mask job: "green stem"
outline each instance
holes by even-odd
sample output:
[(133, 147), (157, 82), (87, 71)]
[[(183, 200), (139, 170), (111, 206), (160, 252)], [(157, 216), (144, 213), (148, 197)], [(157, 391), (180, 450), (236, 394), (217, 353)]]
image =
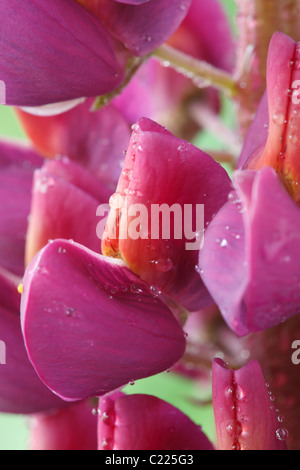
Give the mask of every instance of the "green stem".
[(154, 51), (153, 56), (156, 58), (166, 66), (171, 67), (178, 72), (191, 79), (198, 88), (203, 88), (211, 86), (225, 92), (230, 97), (234, 97), (239, 91), (238, 83), (234, 77), (228, 73), (204, 61), (198, 60), (166, 44), (164, 44)]

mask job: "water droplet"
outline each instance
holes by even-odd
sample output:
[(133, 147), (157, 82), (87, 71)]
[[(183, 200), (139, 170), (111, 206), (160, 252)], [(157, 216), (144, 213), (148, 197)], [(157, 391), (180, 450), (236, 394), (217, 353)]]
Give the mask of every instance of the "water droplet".
[(158, 288), (154, 286), (152, 286), (151, 285), (150, 290), (154, 298), (158, 298), (162, 293), (162, 291)]
[(233, 437), (234, 436), (240, 436), (243, 430), (242, 425), (239, 421), (232, 421), (226, 426), (226, 430), (229, 435)]
[(135, 380), (131, 380), (129, 383), (129, 385), (133, 386), (134, 384), (135, 386)]
[(130, 288), (131, 292), (134, 294), (141, 294), (143, 292), (142, 289), (141, 289), (137, 286), (134, 284), (132, 284)]
[(232, 398), (234, 391), (232, 387), (228, 387), (225, 392), (227, 397), (230, 398)]
[(93, 408), (92, 410), (92, 414), (95, 416), (99, 416), (101, 414), (101, 410), (98, 408)]
[(281, 113), (274, 113), (273, 118), (273, 122), (276, 124), (280, 126), (284, 123), (285, 119), (285, 116)]
[(289, 436), (289, 435), (288, 431), (284, 428), (280, 428), (276, 430), (276, 438), (281, 441), (285, 441)]
[(173, 267), (173, 263), (171, 259), (169, 258), (160, 258), (162, 259), (154, 260), (152, 262), (155, 266), (156, 270), (162, 272), (166, 272), (170, 271)]
[(74, 316), (74, 312), (75, 312), (74, 308), (67, 308), (66, 313), (66, 315), (70, 317), (70, 316)]

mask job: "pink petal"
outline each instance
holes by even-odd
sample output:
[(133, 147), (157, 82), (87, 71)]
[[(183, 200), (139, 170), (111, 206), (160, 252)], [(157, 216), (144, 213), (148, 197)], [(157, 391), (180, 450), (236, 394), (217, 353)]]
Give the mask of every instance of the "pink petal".
[[(195, 36), (203, 49), (204, 59), (218, 67), (231, 72), (234, 65), (235, 47), (231, 31), (230, 25), (222, 4), (216, 0), (210, 0), (209, 2), (205, 0), (192, 0), (192, 4), (182, 25), (187, 27), (191, 34)], [(213, 23), (215, 28), (210, 28)]]
[(92, 396), (102, 395), (134, 380), (146, 377), (164, 371), (180, 359), (185, 349), (185, 341), (183, 331), (168, 308), (151, 291), (148, 286), (143, 283), (120, 262), (102, 257), (75, 243), (58, 240), (45, 247), (35, 258), (27, 270), (24, 279), (24, 291), (21, 308), (23, 333), (29, 356), (41, 379), (62, 398), (72, 401)]
[(98, 111), (91, 111), (94, 99), (89, 99), (84, 103), (65, 113), (49, 117), (34, 116), (18, 109), (17, 114), (26, 132), (38, 150), (47, 157), (54, 157), (58, 155), (66, 156), (87, 168), (113, 191), (118, 180), (120, 173), (120, 166), (124, 158), (123, 153), (128, 146), (130, 135), (130, 129), (128, 123), (116, 109), (111, 105), (106, 106)]
[(28, 3), (18, 0), (3, 0), (2, 5), (1, 15), (2, 21), (0, 47), (0, 57), (1, 79), (6, 83), (6, 101), (7, 105), (26, 106), (37, 106), (89, 96), (95, 96), (106, 93), (112, 90), (122, 82), (123, 74), (116, 60), (111, 39), (99, 20), (73, 0), (52, 0), (49, 4), (48, 0), (33, 0)]
[(127, 396), (123, 394), (118, 393), (106, 396), (100, 399), (100, 405), (101, 415), (99, 419), (98, 432), (99, 450), (213, 450), (213, 446), (199, 427), (178, 409), (166, 402), (156, 397), (148, 395), (133, 395)]
[(91, 174), (75, 163), (65, 157), (59, 160), (50, 161), (44, 164), (43, 168), (35, 172), (32, 195), (31, 210), (26, 243), (26, 264), (28, 264), (37, 252), (47, 244), (49, 240), (60, 238), (71, 239), (97, 252), (101, 252), (101, 241), (96, 234), (97, 224), (96, 213), (99, 205), (108, 201), (110, 192)]
[(255, 116), (245, 138), (244, 143), (239, 160), (238, 164), (238, 168), (242, 168), (246, 165), (247, 167), (247, 162), (255, 152), (260, 152), (264, 149), (268, 137), (269, 123), (269, 116), (268, 107), (267, 94), (265, 93), (262, 99), (258, 108)]
[(97, 450), (97, 418), (93, 411), (93, 407), (90, 401), (84, 401), (71, 405), (64, 409), (45, 414), (41, 414), (31, 417), (30, 422), (30, 450), (44, 451), (51, 450), (55, 451), (82, 450)]
[(299, 285), (300, 281), (299, 256), (298, 252), (300, 227), (299, 222), (299, 209), (282, 186), (274, 170), (268, 167), (259, 172), (243, 171), (237, 172), (234, 179), (234, 185), (238, 194), (232, 197), (230, 202), (223, 207), (210, 225), (206, 234), (204, 247), (200, 253), (199, 263), (203, 280), (220, 309), (229, 326), (240, 336), (272, 327), (297, 313), (300, 307)]
[(31, 191), (33, 175), (34, 170), (42, 165), (42, 159), (31, 149), (8, 143), (0, 142), (0, 198), (1, 202), (0, 217), (0, 266), (20, 276), (24, 275), (25, 251), (25, 240), (30, 209)]
[(222, 360), (215, 360), (213, 366), (213, 402), (218, 441), (218, 450), (286, 450), (286, 445), (283, 439), (287, 434), (286, 430), (281, 428), (275, 408), (270, 398), (261, 369), (257, 361), (253, 361), (238, 371), (230, 370)]
[(269, 130), (267, 142), (247, 163), (247, 168), (252, 169), (259, 169), (265, 166), (272, 166), (283, 178), (293, 198), (298, 202), (300, 201), (299, 185), (300, 179), (300, 168), (298, 155), (299, 141), (298, 136), (300, 127), (299, 112), (299, 95), (300, 71), (298, 65), (300, 58), (300, 43), (296, 43), (289, 37), (281, 33), (275, 33), (270, 44), (268, 56), (267, 73), (267, 89), (269, 116)]
[(124, 197), (129, 208), (135, 204), (142, 204), (147, 210), (148, 220), (143, 221), (143, 233), (135, 240), (129, 232), (127, 238), (121, 234), (126, 235), (136, 217), (127, 217), (127, 211), (123, 211), (119, 222), (120, 230), (120, 240), (113, 239), (110, 230), (116, 213), (112, 209), (108, 222), (108, 231), (104, 234), (102, 248), (105, 255), (121, 256), (131, 269), (149, 284), (156, 286), (191, 310), (196, 310), (212, 302), (195, 269), (198, 263), (198, 252), (200, 244), (189, 247), (187, 243), (195, 241), (195, 234), (190, 237), (186, 235), (183, 225), (183, 219), (177, 220), (174, 229), (156, 239), (151, 229), (151, 211), (154, 206), (167, 205), (170, 209), (174, 204), (182, 215), (188, 204), (193, 210), (193, 222), (196, 226), (196, 205), (205, 204), (204, 220), (197, 220), (203, 223), (203, 230), (226, 201), (230, 188), (230, 180), (225, 170), (210, 157), (192, 145), (175, 137), (157, 124), (147, 119), (141, 119), (134, 129), (116, 194)]
[[(39, 379), (28, 359), (27, 353), (25, 348), (20, 326), (20, 296), (17, 290), (16, 279), (14, 279), (4, 271), (0, 270), (0, 332), (1, 346), (5, 344), (5, 365), (1, 360), (0, 371), (0, 412), (8, 413), (27, 414), (43, 411), (64, 406), (64, 402), (49, 391)], [(2, 354), (4, 349), (1, 347)]]

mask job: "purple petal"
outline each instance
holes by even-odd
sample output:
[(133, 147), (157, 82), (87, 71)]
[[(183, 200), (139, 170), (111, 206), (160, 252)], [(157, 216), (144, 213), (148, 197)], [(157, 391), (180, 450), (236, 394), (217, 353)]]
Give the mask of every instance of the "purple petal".
[(46, 0), (33, 0), (25, 4), (22, 0), (3, 0), (1, 10), (1, 21), (0, 58), (1, 78), (6, 84), (6, 104), (20, 106), (38, 106), (50, 103), (71, 100), (75, 98), (104, 94), (112, 90), (122, 82), (122, 73), (116, 59), (111, 39), (99, 20), (90, 13), (74, 0), (54, 0), (50, 2)]
[(240, 336), (272, 327), (297, 313), (300, 307), (300, 295), (299, 288), (300, 280), (299, 255), (298, 251), (300, 235), (299, 209), (283, 187), (273, 169), (267, 167), (259, 172), (245, 171), (235, 173), (234, 184), (238, 195), (222, 208), (208, 228), (204, 246), (200, 253), (200, 267), (202, 271), (202, 278), (212, 296), (215, 300), (229, 326)]
[(0, 198), (1, 202), (0, 217), (0, 266), (15, 274), (22, 276), (24, 274), (25, 252), (25, 242), (28, 220), (28, 216), (30, 212), (31, 190), (34, 170), (42, 165), (42, 159), (33, 151), (27, 148), (0, 141)]
[(0, 365), (0, 412), (23, 414), (28, 414), (65, 406), (65, 403), (47, 389), (43, 383), (41, 382), (28, 359), (27, 353), (25, 348), (20, 325), (20, 296), (17, 290), (17, 286), (7, 273), (0, 271), (0, 340), (5, 343), (6, 356), (5, 360), (6, 364)]
[(30, 262), (37, 252), (47, 244), (49, 240), (60, 238), (71, 239), (97, 252), (101, 252), (101, 241), (97, 235), (97, 223), (96, 214), (98, 206), (108, 201), (110, 192), (91, 174), (78, 165), (65, 157), (59, 160), (50, 161), (44, 164), (43, 168), (35, 172), (32, 194), (31, 210), (26, 241), (26, 265)]
[(118, 392), (111, 395), (108, 395), (100, 399), (100, 405), (101, 415), (99, 419), (98, 433), (99, 445), (99, 450), (214, 450), (212, 445), (199, 426), (179, 410), (170, 404), (154, 396), (140, 394), (127, 396)]
[(91, 172), (113, 191), (120, 175), (121, 164), (124, 159), (123, 153), (128, 146), (130, 135), (130, 126), (118, 110), (111, 105), (106, 106), (98, 111), (92, 112), (91, 108), (94, 100), (89, 98), (86, 102), (65, 113), (49, 117), (34, 116), (21, 110), (16, 111), (25, 130), (39, 151), (47, 157), (54, 157), (58, 155), (64, 155), (88, 168)]
[(38, 254), (26, 271), (24, 282), (24, 291), (21, 308), (23, 332), (29, 356), (39, 375), (46, 385), (61, 397), (71, 401), (92, 396), (102, 395), (134, 380), (149, 376), (165, 370), (179, 360), (185, 350), (185, 341), (183, 331), (170, 311), (137, 276), (130, 272), (124, 264), (98, 255), (79, 245), (57, 240), (46, 247)]
[(139, 5), (127, 4), (122, 4), (108, 0), (102, 0), (98, 8), (98, 14), (107, 29), (115, 35), (131, 52), (137, 56), (142, 56), (151, 52), (157, 47), (169, 39), (179, 26), (185, 17), (191, 4), (191, 0), (150, 0)]

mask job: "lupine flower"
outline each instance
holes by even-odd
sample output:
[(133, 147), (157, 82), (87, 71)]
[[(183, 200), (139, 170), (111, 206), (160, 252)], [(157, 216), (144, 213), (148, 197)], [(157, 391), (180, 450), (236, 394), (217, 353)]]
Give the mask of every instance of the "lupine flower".
[(282, 426), (282, 418), (275, 409), (273, 398), (257, 361), (252, 361), (240, 370), (232, 370), (223, 361), (215, 359), (212, 371), (212, 389), (217, 441), (216, 446), (206, 437), (200, 426), (171, 404), (155, 396), (139, 394), (126, 395), (120, 391), (105, 395), (99, 399), (99, 403), (94, 408), (91, 402), (85, 401), (53, 413), (35, 415), (32, 419), (30, 438), (31, 448), (38, 450), (84, 450), (88, 448), (102, 450), (246, 450), (286, 450), (286, 440), (289, 432)]
[[(108, 202), (111, 189), (116, 183), (121, 161), (124, 157), (121, 149), (128, 144), (128, 126), (118, 112), (108, 108), (89, 115), (84, 105), (72, 111), (70, 120), (66, 119), (61, 123), (60, 133), (61, 139), (56, 145), (59, 153), (68, 154), (82, 163), (76, 163), (63, 156), (51, 161), (44, 161), (41, 156), (29, 147), (9, 142), (0, 142), (0, 189), (2, 205), (0, 216), (0, 269), (1, 311), (0, 322), (1, 340), (6, 342), (7, 362), (1, 371), (0, 404), (1, 411), (15, 413), (31, 413), (66, 406), (64, 402), (49, 391), (40, 380), (31, 365), (25, 348), (20, 326), (20, 295), (17, 289), (24, 274), (26, 264), (49, 240), (58, 237), (72, 238), (100, 252), (101, 244), (94, 231), (86, 230), (86, 226), (93, 223), (98, 205)], [(105, 166), (105, 154), (106, 146), (101, 144), (102, 140), (98, 133), (103, 121), (103, 113), (106, 118), (106, 130), (110, 129), (110, 123), (119, 123), (119, 145), (114, 146), (115, 151), (110, 155), (110, 181), (108, 170)], [(93, 126), (96, 136), (89, 134), (90, 138), (84, 139), (80, 131), (80, 122), (90, 116), (89, 123)], [(77, 129), (78, 145), (70, 145), (70, 132)], [(114, 141), (114, 133), (105, 135), (109, 142)], [(85, 159), (82, 158), (81, 149), (85, 149)]]
[[(133, 380), (149, 376), (167, 369), (179, 360), (185, 349), (185, 339), (182, 327), (160, 295), (162, 290), (176, 299), (177, 295), (193, 305), (212, 303), (203, 289), (196, 271), (197, 251), (186, 251), (182, 240), (154, 241), (152, 251), (146, 246), (153, 242), (150, 238), (124, 244), (120, 251), (126, 262), (99, 255), (78, 244), (64, 240), (55, 240), (40, 251), (28, 267), (23, 281), (24, 287), (21, 310), (24, 339), (29, 356), (41, 379), (61, 397), (71, 401), (104, 394)], [(209, 222), (214, 214), (225, 201), (228, 193), (230, 180), (225, 170), (208, 156), (190, 144), (174, 137), (166, 130), (149, 120), (143, 118), (134, 129), (117, 190), (132, 197), (130, 203), (136, 202), (136, 197), (141, 203), (178, 203), (181, 208), (184, 203), (196, 204), (206, 200), (205, 222)], [(111, 246), (109, 236), (103, 240), (104, 253), (110, 253), (119, 239)], [(62, 274), (63, 282), (57, 283), (57, 272)], [(139, 263), (134, 255), (140, 251)], [(186, 278), (179, 281), (184, 270)], [(143, 280), (136, 275), (141, 273)]]
[[(220, 109), (219, 93), (211, 88), (200, 88), (189, 78), (168, 66), (167, 62), (161, 64), (156, 59), (150, 58), (146, 63), (142, 65), (131, 81), (121, 94), (114, 99), (113, 103), (126, 117), (129, 122), (136, 123), (140, 117), (145, 116), (167, 127), (172, 133), (187, 140), (191, 139), (199, 130), (199, 129), (191, 115), (191, 106), (200, 103), (212, 108), (217, 114)], [(235, 49), (229, 23), (221, 5), (218, 1), (192, 0), (191, 6), (184, 20), (173, 36), (168, 40), (167, 44), (197, 59), (205, 61), (228, 72), (232, 72), (234, 53)], [(212, 22), (215, 26), (212, 31), (211, 27)], [(172, 87), (168, 86), (172, 82)]]
[(190, 0), (151, 0), (147, 2), (127, 2), (123, 4), (117, 1), (81, 2), (91, 7), (92, 13), (82, 6), (79, 2), (72, 0), (53, 0), (50, 5), (46, 0), (33, 1), (27, 4), (19, 0), (6, 0), (1, 4), (2, 32), (0, 42), (0, 59), (1, 79), (6, 83), (6, 105), (32, 107), (102, 95), (114, 90), (124, 79), (127, 63), (131, 58), (144, 56), (152, 51), (171, 36), (184, 18), (190, 5)]
[(128, 396), (120, 393), (116, 393), (102, 397), (99, 401), (98, 436), (98, 450), (192, 450), (213, 450), (214, 447), (199, 427), (189, 418), (175, 407), (164, 401), (154, 396), (138, 394)]
[[(129, 208), (136, 204), (144, 205), (149, 215), (153, 207), (165, 204), (170, 208), (177, 204), (183, 210), (189, 204), (193, 209), (192, 218), (195, 223), (195, 206), (205, 204), (203, 231), (226, 200), (230, 187), (230, 180), (225, 170), (210, 157), (192, 145), (175, 137), (166, 130), (147, 119), (141, 119), (134, 128), (121, 175), (115, 194), (124, 198), (124, 205)], [(199, 246), (192, 250), (186, 248), (187, 243), (193, 241), (196, 236), (201, 239), (204, 233), (196, 233), (189, 241), (187, 231), (182, 229), (182, 236), (176, 233), (176, 228), (164, 237), (155, 239), (149, 217), (141, 223), (141, 236), (136, 240), (131, 237), (119, 237), (111, 238), (116, 224), (120, 233), (127, 233), (127, 226), (131, 220), (125, 209), (115, 222), (116, 213), (112, 210), (108, 223), (108, 228), (102, 240), (103, 253), (109, 256), (122, 258), (130, 268), (149, 284), (155, 286), (178, 301), (182, 305), (192, 311), (210, 304), (211, 300), (199, 279), (196, 271)]]
[[(199, 262), (203, 280), (219, 307), (228, 324), (240, 335), (269, 328), (298, 313), (300, 305), (299, 289), (300, 277), (297, 248), (299, 243), (299, 206), (298, 185), (299, 181), (297, 128), (299, 114), (292, 95), (291, 85), (297, 78), (299, 72), (297, 66), (298, 45), (284, 34), (276, 33), (270, 45), (267, 75), (267, 89), (269, 120), (266, 115), (266, 97), (262, 101), (259, 113), (250, 131), (251, 137), (255, 132), (257, 141), (247, 138), (245, 145), (248, 152), (248, 160), (244, 149), (240, 163), (244, 168), (235, 173), (233, 183), (235, 192), (231, 193), (229, 202), (224, 206), (207, 231), (205, 245), (200, 254)], [(257, 149), (253, 148), (254, 141), (260, 144)]]

